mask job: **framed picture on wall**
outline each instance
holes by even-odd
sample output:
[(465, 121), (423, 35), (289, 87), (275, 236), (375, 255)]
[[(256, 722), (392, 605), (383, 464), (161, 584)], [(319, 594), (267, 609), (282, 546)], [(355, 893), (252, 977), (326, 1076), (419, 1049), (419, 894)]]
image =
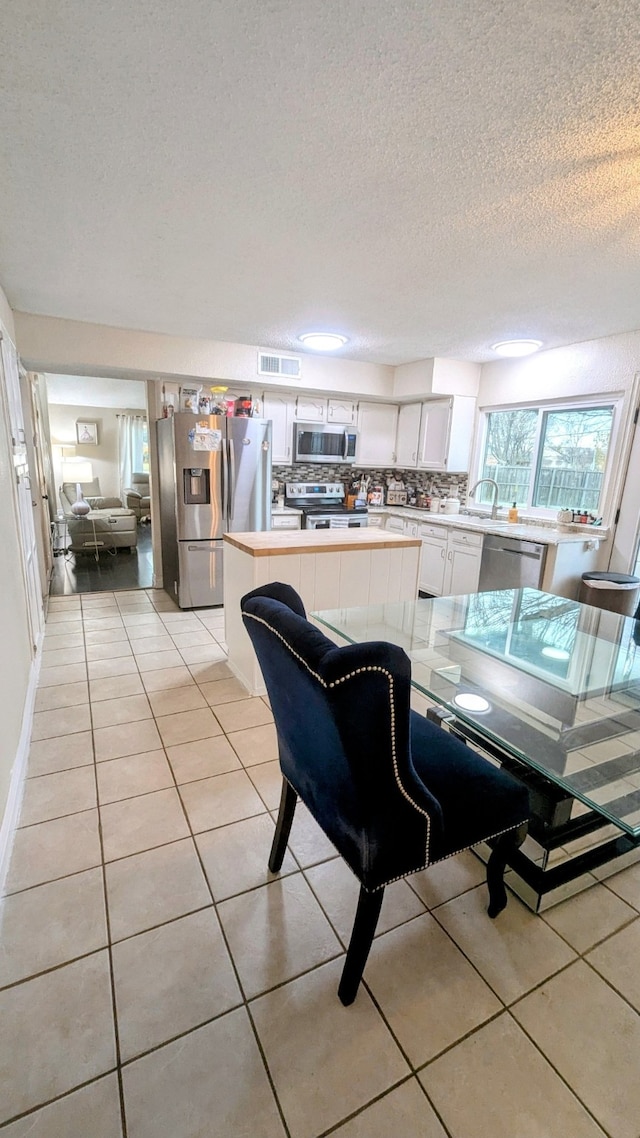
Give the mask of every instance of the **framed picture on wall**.
[(93, 421), (80, 420), (76, 422), (76, 435), (78, 444), (87, 445), (98, 445), (98, 423)]

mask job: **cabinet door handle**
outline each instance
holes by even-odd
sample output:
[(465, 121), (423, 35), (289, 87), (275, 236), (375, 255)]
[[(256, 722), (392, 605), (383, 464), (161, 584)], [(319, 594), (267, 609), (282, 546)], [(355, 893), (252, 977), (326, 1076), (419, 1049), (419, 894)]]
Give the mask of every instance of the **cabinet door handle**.
[(445, 556), (445, 552), (444, 548), (441, 548), (441, 557), (444, 558)]
[(449, 551), (448, 554), (448, 560), (451, 561), (452, 559), (452, 551)]

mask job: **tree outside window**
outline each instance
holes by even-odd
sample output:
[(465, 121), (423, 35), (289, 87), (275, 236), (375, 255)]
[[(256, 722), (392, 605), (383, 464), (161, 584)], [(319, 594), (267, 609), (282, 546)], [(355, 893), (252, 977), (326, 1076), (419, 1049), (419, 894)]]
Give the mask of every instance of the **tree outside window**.
[[(549, 509), (567, 508), (595, 512), (599, 510), (607, 457), (613, 423), (613, 405), (555, 409), (548, 408), (518, 409), (487, 413), (481, 477), (494, 479), (499, 485), (498, 502), (502, 505), (534, 506)], [(492, 487), (484, 485), (479, 488), (479, 502), (492, 502)]]

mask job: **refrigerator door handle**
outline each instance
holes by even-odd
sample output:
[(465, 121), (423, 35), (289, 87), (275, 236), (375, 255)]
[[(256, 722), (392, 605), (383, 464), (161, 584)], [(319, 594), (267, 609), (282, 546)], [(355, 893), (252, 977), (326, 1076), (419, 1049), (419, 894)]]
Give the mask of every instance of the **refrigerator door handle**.
[(220, 471), (220, 505), (223, 522), (226, 520), (228, 512), (227, 505), (227, 480), (225, 467), (226, 459), (226, 445), (223, 438), (222, 445), (223, 453), (221, 454)]
[(227, 507), (227, 520), (230, 524), (235, 508), (235, 450), (233, 438), (229, 438), (228, 443), (228, 484)]

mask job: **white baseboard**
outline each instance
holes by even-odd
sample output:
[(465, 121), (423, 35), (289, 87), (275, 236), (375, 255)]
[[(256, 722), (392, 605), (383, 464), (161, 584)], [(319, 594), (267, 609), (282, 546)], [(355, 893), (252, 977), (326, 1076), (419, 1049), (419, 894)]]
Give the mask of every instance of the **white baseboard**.
[(25, 777), (31, 737), (36, 693), (41, 661), (41, 647), (39, 643), (37, 653), (32, 661), (25, 700), (21, 732), (11, 773), (10, 786), (3, 818), (0, 827), (0, 897), (3, 893), (13, 845), (13, 839), (19, 818), (23, 798)]

